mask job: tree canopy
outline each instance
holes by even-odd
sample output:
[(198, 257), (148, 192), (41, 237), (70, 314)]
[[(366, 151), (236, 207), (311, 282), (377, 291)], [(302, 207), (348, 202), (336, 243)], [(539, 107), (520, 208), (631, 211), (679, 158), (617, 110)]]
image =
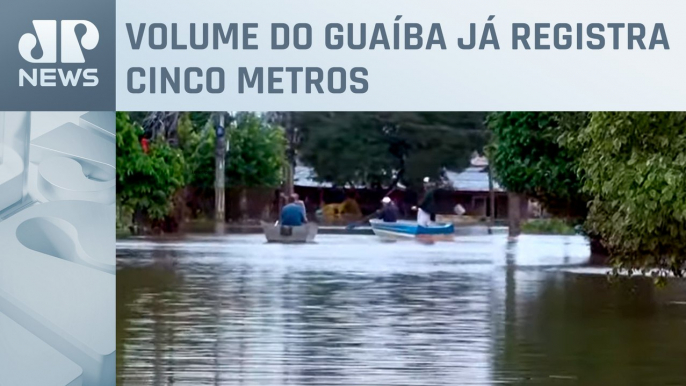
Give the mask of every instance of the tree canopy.
[(686, 156), (683, 151), (686, 146), (686, 113), (631, 113), (609, 112), (580, 113), (534, 112), (507, 112), (491, 114), (487, 122), (493, 133), (489, 154), (498, 180), (509, 190), (525, 194), (538, 199), (548, 208), (559, 214), (566, 206), (585, 220), (584, 227), (593, 240), (599, 239), (610, 253), (617, 271), (651, 271), (660, 278), (670, 273), (681, 276), (686, 273)]
[(209, 114), (203, 114), (200, 119), (195, 113), (190, 113), (186, 114), (182, 114), (178, 122), (177, 134), (179, 146), (183, 153), (185, 166), (185, 180), (187, 186), (192, 186), (198, 189), (205, 190), (213, 189), (215, 176), (215, 152), (216, 134), (211, 123), (211, 116)]
[(295, 114), (293, 122), (302, 131), (297, 154), (302, 161), (313, 167), (319, 179), (329, 181), (339, 185), (350, 183), (366, 185), (385, 185), (400, 181), (407, 185), (417, 185), (424, 176), (438, 178), (445, 168), (459, 170), (467, 166), (474, 151), (481, 151), (488, 135), (484, 126), (484, 114), (468, 112), (308, 112)]
[(245, 187), (275, 187), (281, 185), (282, 173), (285, 160), (285, 142), (283, 130), (276, 126), (268, 124), (265, 120), (253, 113), (239, 113), (235, 119), (235, 124), (228, 132), (228, 137), (230, 148), (227, 157), (227, 182), (230, 186)]
[[(191, 195), (200, 196), (204, 199), (211, 198), (214, 193), (216, 138), (212, 112), (168, 112), (134, 113), (133, 119), (128, 113), (118, 112), (117, 117), (117, 195), (119, 211), (120, 227), (128, 227), (134, 215), (157, 222), (171, 216), (175, 207), (194, 199)], [(227, 121), (227, 138), (230, 148), (226, 155), (226, 165), (227, 187), (250, 187), (259, 186), (274, 187), (280, 185), (285, 155), (285, 142), (282, 128), (267, 123), (258, 113), (237, 113)], [(148, 138), (150, 142), (149, 150), (145, 152), (141, 144), (141, 138)], [(192, 191), (187, 190), (186, 197), (174, 198), (182, 189), (193, 186)], [(152, 121), (153, 125), (146, 132), (143, 126)]]
[[(282, 128), (268, 123), (257, 114), (248, 112), (241, 112), (232, 117), (226, 128), (229, 150), (226, 155), (226, 186), (243, 187), (274, 187), (280, 185), (285, 156), (285, 141)], [(188, 184), (197, 188), (210, 188), (214, 187), (215, 167), (216, 133), (210, 116), (199, 113), (187, 113), (180, 118), (178, 132), (180, 146), (183, 150), (189, 173)]]
[(131, 122), (128, 114), (123, 112), (116, 112), (117, 171), (117, 203), (121, 219), (126, 223), (130, 223), (135, 212), (154, 220), (161, 220), (170, 213), (173, 208), (173, 201), (171, 197), (185, 184), (184, 173), (184, 160), (182, 152), (178, 149), (173, 148), (163, 141), (153, 141), (150, 146), (149, 151), (145, 153), (139, 140), (144, 131), (139, 124)]
[(573, 217), (585, 217), (588, 198), (581, 192), (581, 183), (578, 173), (578, 153), (561, 145), (558, 139), (566, 133), (574, 132), (586, 126), (588, 121), (588, 113), (530, 112), (500, 112), (488, 114), (488, 126), (494, 135), (488, 148), (489, 158), (495, 171), (495, 177), (507, 190), (524, 194), (541, 202), (550, 213)]
[(654, 274), (661, 277), (669, 272), (682, 277), (686, 272), (686, 151), (686, 112), (594, 112), (587, 127), (567, 137), (566, 145), (579, 153), (579, 166), (584, 175), (583, 191), (593, 197), (587, 222), (589, 228), (598, 233), (611, 252), (617, 268), (631, 270), (648, 270), (655, 268)]

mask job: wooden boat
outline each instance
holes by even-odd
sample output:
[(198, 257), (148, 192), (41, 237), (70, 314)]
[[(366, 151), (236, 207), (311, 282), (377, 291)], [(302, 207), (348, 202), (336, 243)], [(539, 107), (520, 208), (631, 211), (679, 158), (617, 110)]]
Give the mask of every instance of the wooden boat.
[(378, 236), (386, 240), (409, 239), (416, 239), (433, 241), (446, 240), (452, 240), (455, 231), (453, 223), (435, 223), (428, 227), (420, 226), (414, 221), (406, 221), (402, 220), (395, 222), (384, 222), (378, 219), (373, 219), (369, 221), (373, 231)]
[(281, 226), (278, 222), (274, 224), (263, 222), (261, 224), (267, 240), (268, 242), (281, 243), (304, 243), (313, 242), (317, 234), (318, 228), (317, 223), (310, 223), (300, 226)]

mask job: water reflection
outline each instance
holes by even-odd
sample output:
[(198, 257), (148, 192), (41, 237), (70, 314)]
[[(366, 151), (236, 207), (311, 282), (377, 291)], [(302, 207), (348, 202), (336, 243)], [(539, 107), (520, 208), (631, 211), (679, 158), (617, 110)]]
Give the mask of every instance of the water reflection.
[(594, 384), (649, 385), (686, 384), (686, 373), (681, 369), (686, 352), (686, 306), (678, 303), (686, 299), (686, 285), (677, 281), (665, 290), (656, 290), (648, 280), (633, 280), (610, 287), (603, 276), (566, 273), (561, 268), (585, 263), (589, 251), (580, 238), (528, 237), (509, 245), (502, 236), (461, 237), (458, 243), (443, 243), (429, 246), (410, 243), (380, 244), (372, 236), (322, 237), (319, 244), (299, 246), (265, 245), (259, 236), (230, 236), (225, 238), (195, 237), (155, 242), (144, 240), (122, 242), (118, 246), (118, 385), (384, 385)]

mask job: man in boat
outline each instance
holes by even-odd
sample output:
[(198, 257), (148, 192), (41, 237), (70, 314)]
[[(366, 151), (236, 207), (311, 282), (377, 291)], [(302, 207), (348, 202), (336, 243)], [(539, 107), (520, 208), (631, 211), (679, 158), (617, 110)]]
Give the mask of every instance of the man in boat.
[(305, 212), (303, 206), (296, 202), (296, 197), (293, 195), (288, 198), (288, 204), (282, 208), (280, 216), (280, 224), (283, 226), (300, 226), (307, 223)]
[(437, 212), (435, 197), (435, 188), (428, 177), (424, 177), (424, 184), (425, 194), (418, 208), (417, 221), (418, 225), (425, 227), (430, 226), (433, 221), (435, 221), (436, 212)]
[(399, 212), (397, 207), (391, 199), (391, 198), (386, 196), (382, 200), (382, 208), (378, 212), (378, 219), (380, 219), (384, 222), (397, 222), (398, 218), (398, 214)]

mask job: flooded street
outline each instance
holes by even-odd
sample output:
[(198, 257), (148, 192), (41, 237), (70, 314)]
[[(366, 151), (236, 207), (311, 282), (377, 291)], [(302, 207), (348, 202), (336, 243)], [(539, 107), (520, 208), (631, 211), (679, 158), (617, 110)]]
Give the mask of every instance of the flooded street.
[(117, 385), (229, 385), (260, 386), (297, 385), (547, 385), (686, 385), (686, 281), (672, 280), (667, 288), (657, 289), (649, 279), (638, 278), (610, 284), (600, 268), (585, 267), (589, 248), (583, 237), (522, 236), (517, 243), (508, 244), (504, 235), (458, 237), (455, 242), (424, 245), (415, 242), (381, 243), (373, 236), (319, 235), (316, 244), (300, 245), (265, 244), (263, 235), (233, 235), (225, 236), (190, 236), (166, 240), (136, 239), (120, 241), (117, 246)]

